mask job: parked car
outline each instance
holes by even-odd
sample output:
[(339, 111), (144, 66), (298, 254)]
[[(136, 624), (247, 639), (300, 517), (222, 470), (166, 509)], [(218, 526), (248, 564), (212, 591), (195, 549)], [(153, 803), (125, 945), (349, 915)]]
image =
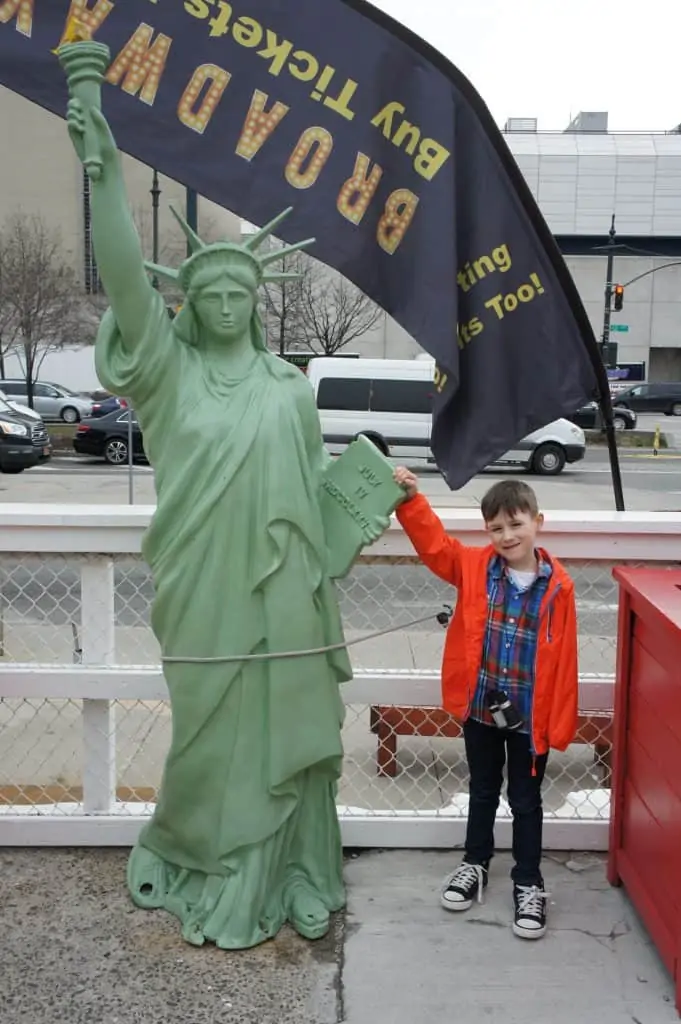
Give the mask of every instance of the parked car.
[(38, 422), (24, 411), (18, 413), (5, 399), (0, 399), (0, 472), (10, 474), (17, 474), (50, 458), (51, 452), (50, 440), (42, 420)]
[(111, 412), (121, 409), (127, 409), (128, 405), (127, 400), (110, 395), (105, 398), (93, 401), (92, 412), (92, 417), (99, 417), (104, 416)]
[(667, 415), (681, 416), (681, 382), (656, 382), (635, 385), (620, 392), (613, 399), (614, 405), (619, 408), (627, 408), (640, 412), (661, 413)]
[(20, 413), (37, 422), (43, 422), (42, 418), (39, 413), (27, 406), (9, 399), (7, 395), (0, 389), (0, 398), (15, 411)]
[[(62, 421), (68, 423), (75, 423), (92, 414), (92, 399), (75, 393), (64, 387), (50, 382), (36, 381), (33, 386), (33, 405), (36, 412), (46, 421)], [(21, 405), (28, 406), (27, 388), (25, 378), (0, 379), (0, 387), (8, 399)]]
[(100, 458), (113, 465), (122, 465), (128, 463), (129, 416), (132, 415), (133, 459), (140, 459), (145, 457), (141, 432), (133, 411), (117, 409), (100, 417), (91, 417), (81, 422), (77, 428), (73, 441), (74, 450), (79, 454)]
[[(591, 402), (577, 410), (577, 411), (569, 420), (585, 430), (590, 429), (599, 429), (601, 425), (599, 417), (598, 406), (597, 402)], [(625, 407), (615, 408), (613, 418), (615, 430), (634, 429), (637, 423), (636, 413)]]

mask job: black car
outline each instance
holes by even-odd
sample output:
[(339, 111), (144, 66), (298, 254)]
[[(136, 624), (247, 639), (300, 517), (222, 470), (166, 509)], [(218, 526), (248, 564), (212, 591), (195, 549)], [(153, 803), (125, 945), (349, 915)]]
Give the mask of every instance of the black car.
[[(596, 401), (581, 407), (569, 420), (585, 430), (592, 429), (602, 429)], [(634, 429), (637, 423), (637, 417), (635, 413), (627, 408), (614, 408), (614, 425), (617, 430)]]
[(17, 474), (50, 458), (51, 453), (50, 439), (43, 422), (23, 413), (18, 412), (4, 400), (0, 398), (0, 472), (10, 474)]
[(613, 402), (617, 408), (626, 408), (640, 412), (661, 413), (667, 415), (681, 416), (681, 382), (656, 382), (635, 385), (620, 392), (614, 397)]
[(112, 465), (120, 465), (128, 463), (129, 414), (133, 417), (132, 423), (133, 459), (145, 458), (142, 439), (142, 434), (133, 411), (117, 409), (105, 415), (83, 420), (78, 426), (73, 442), (74, 449), (79, 454), (102, 458)]

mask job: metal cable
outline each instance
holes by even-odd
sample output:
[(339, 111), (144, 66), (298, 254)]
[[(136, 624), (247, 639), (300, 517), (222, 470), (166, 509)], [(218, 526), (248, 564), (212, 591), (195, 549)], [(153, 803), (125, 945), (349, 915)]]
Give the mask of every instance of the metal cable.
[(171, 664), (194, 664), (229, 663), (262, 660), (270, 660), (318, 655), (337, 650), (345, 649), (354, 645), (435, 619), (442, 625), (446, 625), (451, 615), (449, 607), (445, 605), (446, 611), (421, 617), (400, 625), (385, 628), (355, 639), (321, 647), (301, 650), (280, 652), (266, 652), (244, 655), (234, 655), (207, 657), (199, 657), (163, 656), (160, 661)]

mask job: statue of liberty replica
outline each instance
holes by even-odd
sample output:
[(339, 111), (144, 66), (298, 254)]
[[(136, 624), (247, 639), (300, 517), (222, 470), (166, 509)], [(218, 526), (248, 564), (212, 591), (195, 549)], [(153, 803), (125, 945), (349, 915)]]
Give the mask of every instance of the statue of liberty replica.
[[(91, 178), (93, 239), (98, 267), (110, 304), (99, 329), (95, 350), (98, 378), (111, 392), (132, 398), (155, 479), (158, 505), (141, 547), (156, 588), (150, 622), (161, 649), (172, 710), (172, 739), (155, 810), (130, 856), (127, 883), (136, 906), (163, 909), (179, 917), (184, 939), (199, 946), (208, 940), (225, 949), (247, 948), (273, 937), (286, 921), (308, 940), (322, 937), (329, 929), (329, 915), (343, 906), (342, 852), (335, 800), (342, 764), (340, 684), (352, 677), (334, 587), (329, 575), (319, 492), (327, 461), (312, 389), (302, 372), (267, 351), (258, 306), (258, 287), (281, 276), (268, 265), (306, 242), (260, 256), (257, 250), (281, 221), (282, 214), (244, 244), (205, 244), (177, 213), (193, 253), (176, 270), (145, 263), (127, 200), (117, 147), (101, 108), (100, 85), (109, 60), (108, 47), (82, 38), (62, 45), (57, 52), (69, 83), (68, 128), (73, 145)], [(170, 278), (185, 296), (181, 310), (172, 321), (148, 273)], [(289, 658), (276, 653), (318, 651)]]

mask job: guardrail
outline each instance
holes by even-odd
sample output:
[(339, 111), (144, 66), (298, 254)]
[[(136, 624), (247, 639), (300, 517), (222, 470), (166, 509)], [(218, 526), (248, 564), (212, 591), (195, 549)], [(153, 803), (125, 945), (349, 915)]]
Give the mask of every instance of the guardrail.
[[(0, 509), (0, 845), (130, 845), (153, 805), (169, 739), (170, 713), (156, 642), (147, 623), (153, 585), (139, 553), (141, 537), (154, 509), (145, 506), (11, 506)], [(397, 522), (365, 553), (339, 590), (347, 638), (361, 637), (392, 624), (407, 624), (432, 610), (433, 622), (351, 647), (356, 677), (342, 688), (348, 716), (344, 728), (345, 768), (338, 799), (344, 842), (351, 846), (456, 846), (463, 841), (467, 803), (467, 781), (462, 742), (425, 710), (439, 706), (439, 663), (444, 635), (434, 616), (454, 593), (419, 564)], [(681, 522), (675, 513), (546, 512), (545, 546), (565, 561), (576, 582), (580, 633), (580, 705), (586, 724), (580, 742), (550, 758), (545, 785), (545, 845), (549, 848), (606, 849), (609, 816), (608, 751), (615, 663), (617, 592), (610, 573), (615, 563), (668, 565), (681, 562)], [(469, 544), (486, 542), (478, 514), (452, 509), (440, 512), (448, 530)], [(501, 803), (497, 834), (500, 847), (511, 845), (508, 805)], [(387, 772), (380, 761), (389, 721), (397, 738), (386, 737), (395, 755)]]

